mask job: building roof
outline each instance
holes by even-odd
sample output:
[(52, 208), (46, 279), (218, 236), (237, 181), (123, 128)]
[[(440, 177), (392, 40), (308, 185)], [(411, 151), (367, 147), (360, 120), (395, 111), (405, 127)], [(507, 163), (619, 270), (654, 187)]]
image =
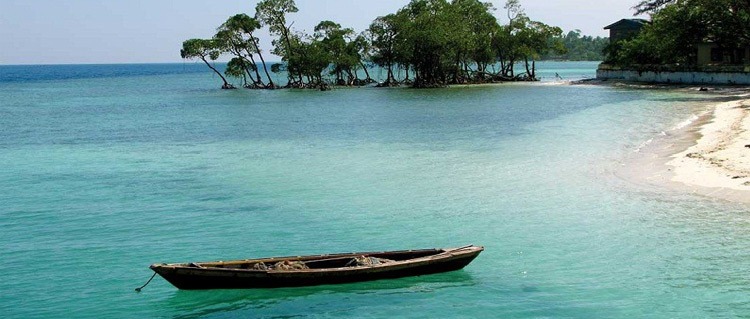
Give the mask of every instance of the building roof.
[(645, 25), (650, 23), (650, 21), (649, 20), (641, 19), (622, 19), (618, 21), (603, 28), (606, 30), (607, 29), (632, 28), (639, 28), (644, 26)]

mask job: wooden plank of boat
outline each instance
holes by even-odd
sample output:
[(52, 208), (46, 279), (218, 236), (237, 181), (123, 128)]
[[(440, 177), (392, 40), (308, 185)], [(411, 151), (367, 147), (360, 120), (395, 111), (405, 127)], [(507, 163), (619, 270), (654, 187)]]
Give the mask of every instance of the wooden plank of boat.
[(236, 289), (294, 287), (345, 283), (423, 275), (458, 270), (466, 266), (485, 249), (480, 246), (469, 245), (458, 248), (346, 253), (308, 256), (295, 256), (225, 261), (172, 264), (155, 264), (150, 266), (151, 269), (179, 289), (191, 290), (204, 289)]

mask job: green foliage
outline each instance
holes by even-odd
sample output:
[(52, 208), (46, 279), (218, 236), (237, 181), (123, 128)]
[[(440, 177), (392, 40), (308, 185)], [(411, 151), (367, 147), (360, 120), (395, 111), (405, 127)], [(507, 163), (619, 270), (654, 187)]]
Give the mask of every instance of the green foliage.
[[(477, 0), (414, 0), (396, 13), (378, 18), (370, 25), (369, 32), (372, 37), (372, 61), (388, 70), (387, 85), (393, 82), (394, 67), (398, 65), (414, 71), (415, 75), (414, 85), (420, 87), (430, 87), (450, 84), (488, 81), (499, 77), (504, 79), (515, 78), (513, 67), (517, 61), (525, 61), (527, 68), (526, 78), (534, 79), (534, 60), (551, 51), (560, 52), (565, 50), (562, 44), (562, 31), (558, 28), (527, 19), (518, 1), (512, 0), (505, 5), (510, 21), (508, 25), (501, 27), (493, 14), (494, 8), (490, 3), (484, 3)], [(491, 74), (488, 69), (497, 62), (502, 63), (500, 74)]]
[(261, 0), (256, 6), (256, 18), (269, 28), (272, 35), (284, 35), (289, 33), (289, 27), (287, 26), (286, 15), (290, 13), (294, 13), (299, 12), (294, 0)]
[(379, 17), (372, 22), (368, 30), (371, 43), (371, 61), (387, 70), (387, 77), (384, 85), (394, 85), (396, 82), (393, 69), (397, 60), (397, 54), (396, 49), (398, 37), (400, 31), (401, 25), (399, 25), (398, 17), (394, 14)]
[(247, 75), (246, 71), (248, 68), (248, 64), (244, 58), (235, 57), (228, 62), (225, 72), (226, 75), (234, 77), (243, 78)]
[[(261, 77), (255, 58), (257, 56), (260, 60), (264, 62), (262, 53), (259, 47), (259, 39), (255, 36), (255, 32), (262, 27), (260, 21), (245, 14), (237, 14), (227, 19), (217, 30), (214, 40), (219, 42), (223, 48), (225, 53), (231, 53), (237, 60), (233, 59), (228, 66), (228, 70), (225, 73), (230, 76), (243, 78), (244, 87), (271, 88), (275, 87), (264, 63), (263, 64), (267, 79), (269, 84), (265, 84)], [(239, 67), (243, 74), (238, 74), (238, 69), (234, 69)], [(248, 84), (248, 77), (252, 83), (252, 85)]]
[(302, 75), (309, 78), (313, 83), (313, 85), (319, 85), (323, 82), (322, 75), (323, 71), (329, 66), (330, 54), (322, 43), (318, 41), (314, 41), (310, 42), (301, 42), (299, 45), (299, 50), (305, 53), (295, 56), (295, 60), (290, 61), (289, 65), (294, 65), (298, 68), (298, 72)]
[(636, 10), (636, 15), (645, 13), (650, 12), (654, 12), (656, 11), (665, 5), (670, 3), (675, 0), (644, 0), (634, 7)]
[(181, 50), (181, 57), (184, 59), (189, 59), (198, 58), (202, 60), (206, 60), (206, 58), (213, 60), (217, 60), (221, 53), (221, 47), (220, 43), (211, 39), (190, 39), (183, 42), (183, 46)]
[(443, 84), (447, 73), (453, 49), (450, 42), (454, 40), (454, 32), (451, 28), (451, 22), (447, 8), (449, 4), (444, 0), (414, 0), (397, 14), (403, 18), (399, 21), (410, 21), (411, 23), (403, 25), (400, 35), (403, 36), (400, 49), (409, 52), (403, 56), (402, 64), (411, 65), (417, 74), (414, 86), (434, 86)]
[(497, 26), (492, 36), (491, 45), (501, 66), (500, 75), (504, 78), (512, 78), (517, 77), (514, 68), (519, 61), (523, 61), (527, 73), (521, 76), (531, 80), (535, 79), (535, 60), (553, 54), (561, 54), (566, 52), (561, 28), (550, 26), (540, 22), (531, 20), (524, 12), (517, 0), (508, 0), (505, 5), (509, 21), (508, 25)]
[(542, 54), (546, 54), (550, 52), (559, 53), (564, 53), (565, 49), (562, 40), (562, 30), (558, 27), (553, 27), (540, 22), (532, 21), (526, 19), (518, 20), (524, 24), (516, 35), (518, 39), (519, 47), (520, 51), (525, 58), (529, 58), (538, 59)]
[[(296, 36), (292, 34), (290, 25), (287, 25), (286, 14), (299, 12), (294, 0), (262, 0), (256, 6), (256, 13), (255, 18), (267, 27), (272, 35), (280, 37), (273, 41), (274, 48), (273, 53), (281, 57), (283, 61), (290, 63), (290, 61), (299, 61), (303, 58), (297, 55), (303, 54), (299, 50), (299, 42)], [(289, 79), (290, 83), (298, 81), (297, 76), (301, 82), (300, 67), (288, 67)]]
[[(342, 28), (341, 25), (331, 21), (322, 21), (314, 28), (315, 34), (313, 43), (317, 43), (328, 54), (315, 54), (319, 58), (326, 58), (321, 63), (330, 63), (332, 66), (330, 73), (336, 76), (336, 82), (340, 84), (350, 84), (353, 80), (353, 70), (359, 66), (360, 60), (359, 50), (354, 40), (354, 30), (347, 28)], [(344, 78), (346, 74), (347, 79)]]
[(585, 36), (581, 36), (580, 30), (574, 30), (567, 33), (562, 40), (562, 43), (565, 49), (565, 52), (561, 54), (552, 53), (543, 55), (542, 59), (548, 60), (549, 59), (575, 61), (603, 61), (605, 57), (604, 52), (609, 42), (608, 38)]

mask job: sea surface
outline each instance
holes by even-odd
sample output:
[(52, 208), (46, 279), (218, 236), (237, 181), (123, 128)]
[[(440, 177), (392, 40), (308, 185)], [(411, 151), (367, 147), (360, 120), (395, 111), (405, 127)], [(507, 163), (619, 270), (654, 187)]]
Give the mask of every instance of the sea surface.
[[(674, 90), (563, 84), (555, 74), (566, 80), (594, 77), (595, 62), (548, 62), (539, 64), (542, 82), (429, 89), (338, 88), (327, 92), (311, 90), (220, 90), (221, 81), (200, 64), (0, 66), (0, 312), (3, 318), (686, 318), (750, 318), (750, 206), (632, 183), (615, 172), (647, 142), (670, 134), (714, 102), (709, 96)], [(483, 245), (487, 249), (464, 270), (436, 275), (353, 284), (288, 289), (217, 291), (180, 291), (158, 277), (140, 293), (133, 291), (151, 276), (149, 264), (341, 252), (463, 246), (467, 244)]]

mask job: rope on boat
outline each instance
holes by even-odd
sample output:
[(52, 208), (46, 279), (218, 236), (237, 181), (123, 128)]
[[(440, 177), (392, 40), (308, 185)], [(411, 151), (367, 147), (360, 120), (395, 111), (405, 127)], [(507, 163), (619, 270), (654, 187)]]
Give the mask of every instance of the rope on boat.
[(154, 278), (157, 274), (158, 273), (154, 273), (151, 277), (143, 286), (136, 288), (135, 289), (136, 292), (141, 292), (141, 290), (147, 286)]
[(452, 252), (469, 248), (475, 245), (471, 244), (469, 245), (468, 245), (456, 248), (450, 249), (445, 250), (444, 253)]

